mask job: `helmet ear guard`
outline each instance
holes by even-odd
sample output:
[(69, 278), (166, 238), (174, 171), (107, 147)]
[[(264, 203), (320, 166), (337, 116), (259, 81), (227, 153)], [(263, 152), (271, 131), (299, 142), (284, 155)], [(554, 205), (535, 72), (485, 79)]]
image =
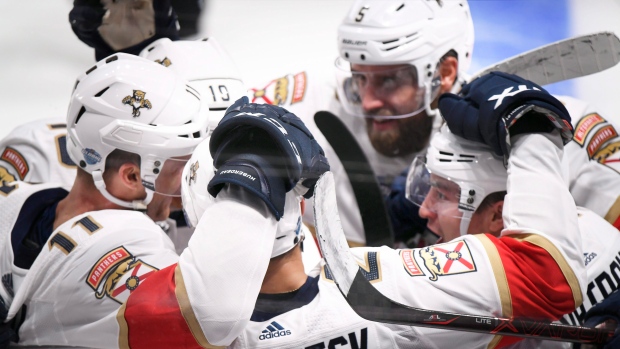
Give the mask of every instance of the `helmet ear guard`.
[(208, 135), (208, 108), (194, 88), (186, 81), (170, 70), (140, 57), (119, 53), (100, 61), (79, 77), (72, 95), (67, 116), (67, 132), (68, 136), (67, 149), (70, 157), (83, 170), (93, 175), (96, 185), (105, 196), (110, 196), (103, 183), (103, 174), (108, 155), (116, 149), (140, 155), (140, 173), (147, 192), (147, 197), (140, 204), (125, 202), (121, 206), (132, 208), (147, 205), (152, 194), (156, 189), (156, 180), (166, 161), (176, 157), (188, 156), (202, 139)]

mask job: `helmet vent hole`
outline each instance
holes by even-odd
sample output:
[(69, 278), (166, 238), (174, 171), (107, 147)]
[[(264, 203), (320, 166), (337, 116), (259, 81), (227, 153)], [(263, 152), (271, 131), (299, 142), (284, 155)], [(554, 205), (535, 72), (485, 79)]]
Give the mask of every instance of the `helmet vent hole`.
[(152, 48), (151, 46), (148, 50), (148, 52), (150, 52), (155, 49), (154, 45)]
[(365, 60), (365, 55), (363, 54), (361, 54), (360, 57), (361, 60)]
[(207, 38), (202, 39), (202, 41), (208, 41), (209, 40), (208, 36)]
[(345, 54), (345, 58), (349, 58), (349, 56), (348, 52), (345, 52), (344, 56)]
[(189, 138), (189, 135), (178, 135), (178, 137), (187, 138)]
[(111, 58), (106, 59), (106, 63), (110, 63), (114, 61), (118, 60), (118, 56), (114, 55), (116, 56), (109, 57)]
[(209, 108), (210, 111), (224, 111), (228, 109), (224, 107), (219, 107), (221, 108)]
[(74, 92), (77, 87), (80, 81), (78, 80), (76, 80), (73, 90), (74, 90)]
[(200, 132), (198, 131), (196, 132), (195, 132), (191, 135), (193, 135), (193, 138), (200, 138), (201, 136), (200, 137)]
[(87, 70), (85, 74), (87, 75), (91, 73), (93, 71), (97, 69), (97, 66), (94, 66), (92, 67), (88, 70)]
[(86, 111), (86, 109), (82, 106), (79, 112), (78, 113), (77, 118), (76, 116), (75, 124), (77, 124), (82, 116)]
[(397, 11), (401, 10), (405, 5), (404, 3), (400, 5), (396, 10)]
[(439, 151), (439, 152), (441, 155), (454, 156), (454, 154), (452, 153), (447, 152), (443, 151)]
[(96, 94), (95, 97), (99, 97), (103, 95), (109, 88), (110, 87), (107, 87), (105, 88)]
[(185, 124), (189, 124), (193, 121), (190, 120), (185, 123), (183, 124), (187, 125)]

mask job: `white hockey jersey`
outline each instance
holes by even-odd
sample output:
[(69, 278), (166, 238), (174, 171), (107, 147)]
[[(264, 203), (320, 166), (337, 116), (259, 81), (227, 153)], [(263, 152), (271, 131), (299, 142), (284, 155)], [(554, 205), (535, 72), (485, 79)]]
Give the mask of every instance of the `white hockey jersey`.
[(62, 184), (63, 188), (70, 188), (75, 178), (76, 166), (70, 158), (66, 149), (66, 118), (51, 118), (33, 121), (19, 126), (13, 130), (4, 138), (0, 142), (0, 179), (9, 182), (17, 180), (35, 183), (46, 183), (50, 182)]
[[(24, 216), (49, 190), (57, 190), (50, 184), (32, 185), (21, 182), (3, 183), (0, 198), (0, 273), (2, 280), (0, 295), (9, 307), (8, 320), (12, 319), (24, 304), (27, 308), (25, 318), (19, 329), (20, 345), (59, 345), (95, 348), (142, 348), (165, 347), (211, 348), (230, 344), (248, 322), (269, 261), (277, 223), (261, 201), (237, 188), (227, 188), (218, 195), (217, 203), (207, 210), (203, 216), (208, 222), (200, 221), (187, 249), (179, 257), (175, 252), (172, 242), (155, 223), (142, 213), (128, 210), (110, 210), (94, 211), (79, 215), (60, 225), (52, 234), (28, 270), (16, 267), (13, 262), (13, 246), (29, 229), (27, 221), (32, 225), (32, 216)], [(251, 239), (252, 243), (238, 244)]]
[(365, 349), (420, 348), (436, 348), (427, 340), (413, 327), (386, 325), (362, 319), (351, 309), (333, 281), (325, 277), (323, 268), (321, 274), (314, 277), (309, 277), (306, 283), (294, 293), (289, 293), (273, 295), (269, 294), (259, 295), (252, 318), (242, 335), (237, 338), (229, 348), (234, 349), (253, 349), (300, 348), (323, 349), (332, 348)]
[[(303, 71), (296, 74), (287, 74), (257, 88), (250, 89), (250, 97), (252, 101), (281, 105), (301, 118), (325, 151), (337, 184), (338, 207), (347, 239), (354, 244), (364, 245), (365, 239), (359, 208), (346, 173), (342, 164), (333, 150), (314, 122), (314, 115), (317, 111), (326, 110), (340, 117), (357, 140), (379, 180), (386, 196), (393, 178), (409, 167), (413, 158), (420, 154), (413, 154), (403, 157), (385, 157), (374, 150), (368, 138), (364, 120), (348, 114), (337, 100), (335, 82), (332, 72), (323, 73)], [(614, 126), (599, 115), (593, 107), (582, 101), (569, 97), (558, 97), (565, 105), (570, 113), (575, 130), (574, 142), (569, 143), (566, 147), (566, 160), (570, 169), (570, 188), (577, 205), (589, 208), (620, 229), (620, 201), (620, 137)], [(304, 220), (313, 225), (312, 210), (307, 210)], [(434, 132), (438, 130), (441, 119), (437, 118), (433, 128)]]

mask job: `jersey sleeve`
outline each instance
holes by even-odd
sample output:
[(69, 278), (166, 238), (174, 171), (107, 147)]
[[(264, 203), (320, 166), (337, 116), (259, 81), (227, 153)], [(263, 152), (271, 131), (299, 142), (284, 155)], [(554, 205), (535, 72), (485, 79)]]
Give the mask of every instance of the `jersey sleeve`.
[(66, 125), (63, 118), (38, 120), (18, 126), (8, 135), (0, 141), (0, 179), (5, 181), (18, 180), (36, 183), (42, 183), (49, 182), (62, 183), (64, 187), (69, 187), (73, 184), (76, 166), (69, 157), (66, 147)]
[(185, 347), (210, 348), (229, 345), (244, 329), (250, 318), (268, 265), (275, 236), (277, 221), (272, 216), (264, 203), (251, 194), (236, 186), (229, 186), (217, 195), (216, 202), (205, 211), (186, 249), (182, 253), (178, 264), (161, 270), (152, 276), (133, 293), (119, 313), (118, 318), (121, 331), (120, 340), (133, 348), (160, 346), (174, 347), (182, 343)]
[(591, 210), (618, 228), (620, 228), (620, 137), (618, 133), (620, 129), (617, 125), (601, 116), (592, 105), (570, 97), (559, 97), (570, 112), (575, 133), (572, 141), (565, 146), (569, 171), (570, 189), (577, 205)]

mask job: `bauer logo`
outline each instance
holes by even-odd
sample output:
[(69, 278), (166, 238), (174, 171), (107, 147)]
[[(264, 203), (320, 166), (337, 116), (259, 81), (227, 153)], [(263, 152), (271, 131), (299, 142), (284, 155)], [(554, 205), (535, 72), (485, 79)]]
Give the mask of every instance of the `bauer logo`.
[(265, 328), (259, 336), (259, 340), (264, 340), (281, 337), (282, 337), (293, 334), (290, 330), (287, 330), (277, 322), (273, 321), (272, 323)]
[(133, 118), (138, 117), (142, 114), (141, 113), (140, 109), (144, 108), (148, 109), (152, 109), (152, 105), (149, 100), (145, 98), (146, 92), (138, 90), (133, 90), (133, 95), (129, 95), (122, 99), (122, 103), (130, 106), (133, 108), (132, 113)]
[(92, 165), (99, 163), (102, 159), (100, 154), (96, 151), (94, 149), (86, 148), (82, 149), (82, 153), (87, 164)]

